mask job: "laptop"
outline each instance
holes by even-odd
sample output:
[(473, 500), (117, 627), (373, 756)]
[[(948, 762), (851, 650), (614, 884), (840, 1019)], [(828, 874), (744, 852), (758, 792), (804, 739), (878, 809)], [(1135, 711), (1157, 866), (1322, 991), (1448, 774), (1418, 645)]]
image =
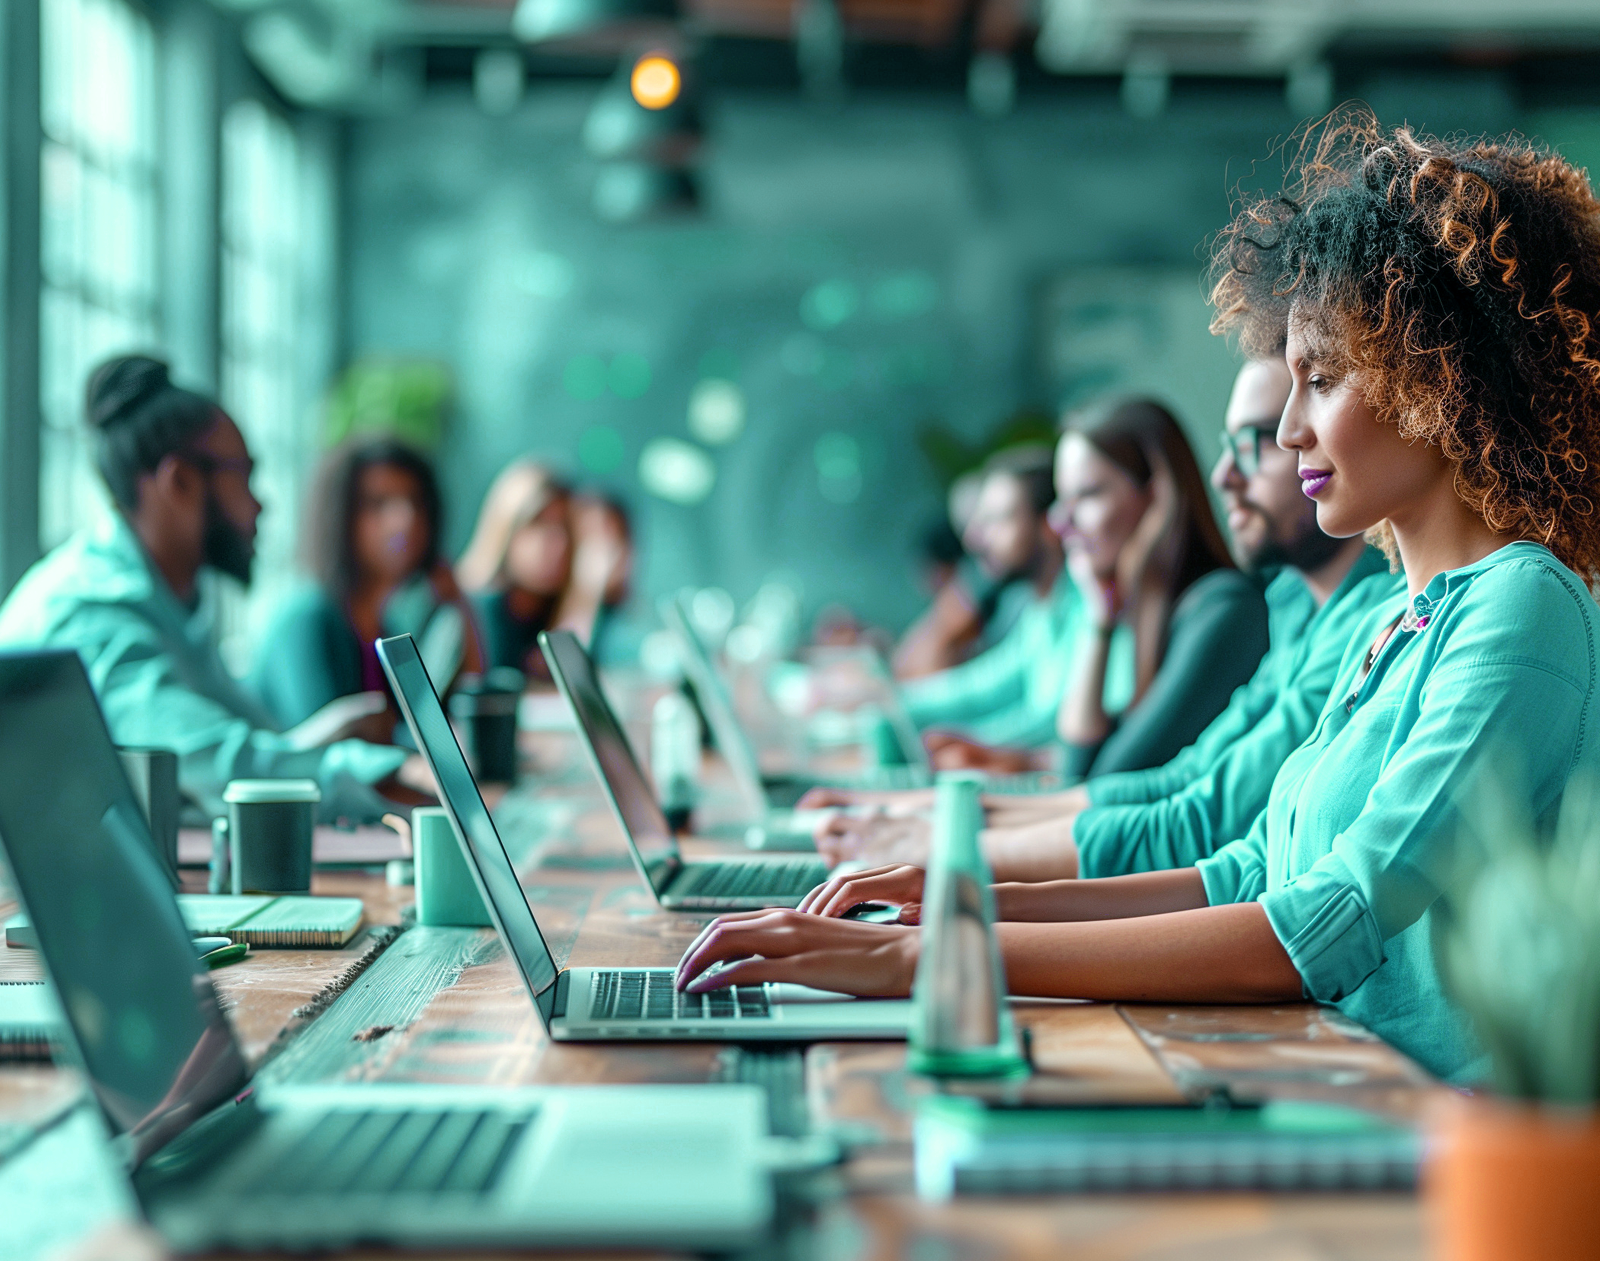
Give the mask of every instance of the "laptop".
[[(746, 842), (754, 849), (814, 849), (814, 835), (828, 810), (789, 810), (808, 789), (818, 786), (879, 791), (924, 788), (933, 784), (934, 768), (895, 679), (877, 650), (865, 646), (809, 648), (808, 659), (821, 663), (844, 663), (880, 684), (878, 704), (907, 763), (903, 765), (885, 765), (855, 777), (774, 776), (761, 772), (754, 746), (736, 714), (729, 689), (694, 626), (681, 596), (663, 598), (658, 606), (664, 622), (680, 646), (682, 663), (717, 744), (753, 814), (763, 820), (746, 831)], [(1052, 770), (984, 775), (984, 792), (993, 795), (1025, 795), (1058, 791), (1067, 785), (1062, 776)]]
[(771, 1181), (761, 1168), (767, 1114), (760, 1089), (714, 1085), (526, 1088), (381, 1083), (305, 1085), (254, 1082), (207, 973), (198, 959), (78, 656), (60, 652), (0, 656), (0, 844), (66, 1016), (68, 1042), (81, 1058), (103, 1117), (128, 1168), (142, 1213), (178, 1249), (323, 1250), (363, 1243), (434, 1247), (585, 1246), (727, 1248), (756, 1241), (772, 1217)]
[(482, 897), (552, 1039), (568, 1042), (618, 1039), (756, 1041), (896, 1040), (905, 1038), (911, 1015), (911, 1001), (854, 999), (797, 985), (775, 984), (729, 987), (700, 996), (677, 991), (671, 967), (556, 968), (517, 876), (410, 636), (378, 640), (377, 650), (404, 717), (435, 778), (441, 798)]
[[(694, 627), (682, 597), (664, 597), (659, 603), (660, 616), (678, 644), (682, 664), (714, 739), (763, 835), (750, 837), (754, 848), (787, 848), (777, 837), (786, 833), (803, 834), (808, 849), (818, 820), (787, 814), (809, 788), (820, 786), (892, 789), (923, 787), (932, 782), (932, 764), (891, 680), (885, 689), (882, 710), (906, 759), (906, 766), (886, 766), (858, 778), (826, 778), (762, 773), (755, 747), (737, 714), (726, 682)], [(873, 677), (883, 679), (883, 671), (873, 670)], [(819, 813), (802, 811), (801, 816)]]
[(603, 692), (591, 658), (573, 633), (560, 630), (541, 633), (538, 640), (553, 678), (575, 715), (579, 736), (617, 818), (641, 876), (662, 907), (672, 910), (717, 911), (797, 906), (804, 895), (826, 880), (830, 870), (812, 847), (809, 856), (782, 858), (748, 854), (714, 861), (685, 861), (654, 793), (654, 789)]

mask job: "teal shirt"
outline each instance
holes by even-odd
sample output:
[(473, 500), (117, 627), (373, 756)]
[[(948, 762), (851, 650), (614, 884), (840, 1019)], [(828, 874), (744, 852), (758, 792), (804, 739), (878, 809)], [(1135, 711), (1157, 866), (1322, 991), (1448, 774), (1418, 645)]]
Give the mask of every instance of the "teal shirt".
[[(347, 615), (330, 594), (314, 583), (306, 582), (291, 590), (273, 611), (257, 644), (248, 685), (283, 729), (302, 722), (335, 699), (367, 690), (389, 691), (374, 649), (360, 640)], [(412, 634), (427, 654), (430, 630), (442, 625), (435, 615), (456, 605), (441, 606), (426, 575), (415, 575), (390, 594), (379, 613), (383, 636)], [(435, 681), (453, 681), (461, 659), (459, 650), (454, 653), (455, 665), (444, 669), (437, 657), (425, 660)]]
[[(966, 663), (901, 685), (908, 714), (920, 728), (943, 727), (958, 729), (974, 739), (993, 745), (1047, 746), (1056, 740), (1056, 718), (1085, 626), (1081, 596), (1069, 575), (1063, 570), (1047, 597), (1034, 596), (999, 643)], [(1105, 695), (1107, 708), (1119, 712), (1130, 701), (1133, 688), (1132, 639), (1119, 627), (1108, 668)]]
[(1191, 743), (1163, 765), (1135, 771), (1112, 772), (1095, 778), (1084, 786), (1093, 806), (1135, 805), (1157, 801), (1179, 791), (1210, 769), (1234, 742), (1247, 733), (1268, 713), (1291, 674), (1292, 660), (1317, 609), (1310, 590), (1294, 570), (1283, 569), (1271, 579), (1263, 593), (1267, 608), (1268, 647), (1251, 678), (1234, 691), (1225, 709)]
[(178, 754), (180, 786), (184, 794), (213, 816), (224, 812), (221, 794), (228, 781), (237, 778), (314, 778), (322, 788), (322, 818), (374, 819), (390, 807), (370, 786), (392, 774), (404, 760), (406, 751), (350, 740), (319, 748), (298, 749), (275, 729), (268, 713), (229, 675), (217, 652), (209, 602), (202, 597), (196, 610), (187, 609), (149, 562), (135, 534), (115, 512), (96, 525), (78, 533), (29, 569), (0, 607), (0, 646), (11, 648), (75, 648), (83, 659), (114, 739), (122, 745), (170, 748)]
[(1107, 738), (1092, 744), (1064, 742), (1062, 768), (1068, 778), (1094, 778), (1110, 773), (1144, 770), (1164, 764), (1195, 740), (1226, 707), (1233, 692), (1252, 676), (1269, 645), (1267, 606), (1258, 582), (1233, 567), (1214, 569), (1187, 586), (1172, 609), (1160, 665), (1143, 696), (1115, 718)]
[(1516, 541), (1475, 564), (1437, 575), (1412, 604), (1425, 627), (1392, 635), (1358, 690), (1357, 678), (1372, 639), (1399, 611), (1392, 606), (1372, 615), (1351, 642), (1312, 734), (1286, 761), (1250, 834), (1198, 863), (1211, 904), (1258, 900), (1302, 979), (1305, 996), (1338, 1008), (1443, 1078), (1461, 1078), (1481, 1072), (1481, 1054), (1462, 1016), (1443, 992), (1430, 943), (1454, 857), (1455, 810), (1486, 759), (1516, 758), (1530, 816), (1548, 818), (1575, 767), (1594, 755), (1597, 607), (1581, 581), (1540, 545)]
[[(1310, 734), (1327, 699), (1348, 643), (1377, 607), (1398, 611), (1404, 592), (1403, 576), (1390, 573), (1385, 556), (1369, 547), (1319, 609), (1299, 576), (1286, 571), (1268, 588), (1269, 604), (1277, 609), (1271, 649), (1253, 678), (1236, 692), (1227, 710), (1180, 756), (1156, 771), (1096, 779), (1089, 784), (1090, 807), (1073, 824), (1082, 875), (1094, 877), (1190, 866), (1246, 832), (1266, 804), (1274, 779), (1288, 756)], [(1293, 600), (1275, 589), (1287, 581), (1306, 594), (1303, 602)]]

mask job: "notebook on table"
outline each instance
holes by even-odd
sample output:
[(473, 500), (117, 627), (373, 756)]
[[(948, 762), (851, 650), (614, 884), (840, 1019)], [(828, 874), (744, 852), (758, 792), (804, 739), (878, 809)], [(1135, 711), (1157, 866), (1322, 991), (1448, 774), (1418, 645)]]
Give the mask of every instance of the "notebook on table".
[(1415, 1130), (1355, 1109), (1313, 1102), (1273, 1101), (1258, 1106), (1084, 1107), (1071, 1108), (994, 1106), (969, 1097), (941, 1096), (920, 1103), (914, 1127), (915, 1181), (921, 1198), (938, 1201), (959, 1194), (1025, 1194), (1175, 1190), (1383, 1190), (1415, 1187), (1421, 1155), (1421, 1138)]
[(64, 1040), (83, 1067), (142, 1211), (176, 1251), (329, 1251), (363, 1243), (436, 1249), (598, 1246), (715, 1252), (752, 1246), (774, 1210), (762, 1091), (736, 1085), (521, 1087), (367, 1082), (296, 1085), (254, 1080), (178, 906), (75, 652), (0, 656), (0, 840), (15, 891), (38, 933), (40, 958), (63, 1001)]
[(0, 1060), (49, 1060), (53, 1044), (62, 1038), (62, 1018), (55, 996), (44, 981), (0, 981)]
[(365, 908), (359, 898), (288, 895), (193, 895), (178, 895), (179, 909), (188, 928), (194, 936), (226, 936), (257, 948), (336, 947), (346, 944), (360, 928)]
[[(236, 895), (177, 894), (178, 908), (192, 936), (228, 937), (256, 948), (336, 948), (349, 942), (362, 924), (364, 909), (361, 899), (299, 895)], [(36, 949), (39, 940), (31, 922), (24, 914), (8, 919), (5, 930), (6, 946)]]

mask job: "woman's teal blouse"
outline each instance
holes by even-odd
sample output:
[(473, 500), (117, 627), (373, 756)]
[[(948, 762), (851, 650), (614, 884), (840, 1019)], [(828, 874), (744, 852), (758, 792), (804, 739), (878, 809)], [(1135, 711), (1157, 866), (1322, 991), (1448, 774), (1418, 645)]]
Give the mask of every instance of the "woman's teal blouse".
[(1462, 1017), (1444, 994), (1431, 952), (1434, 921), (1452, 873), (1455, 843), (1454, 815), (1478, 775), (1506, 770), (1505, 788), (1523, 791), (1531, 816), (1544, 817), (1558, 802), (1573, 768), (1592, 755), (1599, 611), (1582, 582), (1540, 545), (1517, 541), (1472, 565), (1437, 575), (1412, 602), (1418, 628), (1393, 633), (1363, 681), (1359, 676), (1372, 641), (1394, 614), (1388, 609), (1372, 618), (1352, 642), (1311, 736), (1286, 760), (1250, 833), (1198, 863), (1211, 904), (1259, 900), (1313, 999), (1332, 1004), (1441, 1076), (1457, 1078), (1480, 1072), (1480, 1053)]

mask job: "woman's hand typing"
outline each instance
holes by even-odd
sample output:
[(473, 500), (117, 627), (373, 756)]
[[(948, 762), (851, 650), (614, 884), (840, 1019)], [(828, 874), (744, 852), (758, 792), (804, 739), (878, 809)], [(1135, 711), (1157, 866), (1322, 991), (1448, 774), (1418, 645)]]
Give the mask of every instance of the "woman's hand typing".
[(774, 909), (723, 916), (707, 926), (687, 950), (677, 969), (675, 984), (690, 993), (703, 993), (734, 985), (786, 982), (865, 997), (908, 997), (916, 968), (920, 935), (916, 928), (838, 920), (787, 909)]

